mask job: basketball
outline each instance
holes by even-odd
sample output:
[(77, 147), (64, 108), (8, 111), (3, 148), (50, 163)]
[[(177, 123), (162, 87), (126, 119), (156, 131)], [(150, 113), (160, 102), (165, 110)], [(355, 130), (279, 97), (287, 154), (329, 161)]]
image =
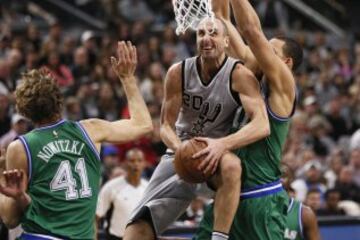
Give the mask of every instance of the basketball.
[(191, 139), (183, 142), (177, 152), (176, 150), (174, 163), (175, 169), (180, 178), (190, 183), (201, 183), (206, 181), (211, 175), (210, 173), (206, 175), (200, 170), (198, 170), (198, 167), (201, 162), (207, 155), (194, 159), (192, 157), (193, 155), (207, 146), (206, 142), (196, 141), (195, 139)]

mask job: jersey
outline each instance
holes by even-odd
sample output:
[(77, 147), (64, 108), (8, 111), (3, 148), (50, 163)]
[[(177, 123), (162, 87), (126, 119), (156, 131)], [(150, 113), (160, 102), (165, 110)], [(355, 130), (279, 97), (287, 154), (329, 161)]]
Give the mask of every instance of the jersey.
[(25, 232), (49, 235), (60, 237), (67, 239), (94, 239), (94, 228), (95, 212), (100, 183), (100, 170), (101, 164), (98, 152), (80, 123), (62, 120), (55, 124), (33, 130), (20, 138), (25, 147), (28, 160), (28, 176), (29, 174), (28, 193), (33, 201), (26, 210), (21, 220), (22, 226)]
[(213, 138), (217, 138), (229, 135), (234, 117), (237, 110), (241, 105), (238, 93), (232, 91), (231, 84), (231, 78), (232, 72), (239, 61), (230, 57), (226, 57), (218, 71), (212, 79), (208, 83), (204, 83), (201, 79), (198, 68), (199, 57), (195, 57), (184, 60), (182, 64), (182, 104), (178, 118), (175, 124), (177, 134), (182, 141), (197, 136), (203, 136)]
[(284, 239), (295, 240), (303, 240), (302, 225), (302, 203), (292, 198), (291, 198), (287, 214), (286, 221), (286, 226), (284, 235)]
[(288, 118), (280, 117), (273, 113), (268, 103), (268, 93), (265, 87), (262, 87), (267, 109), (270, 127), (271, 132), (269, 136), (245, 147), (237, 150), (236, 153), (242, 160), (242, 169), (243, 167), (242, 180), (243, 188), (250, 188), (269, 183), (279, 180), (281, 176), (280, 163), (282, 156), (282, 152), (288, 133), (290, 125), (290, 119), (295, 110), (295, 101), (292, 112)]
[(142, 178), (138, 186), (134, 186), (128, 182), (124, 176), (122, 176), (111, 180), (106, 183), (102, 188), (99, 194), (97, 208), (96, 213), (98, 217), (104, 217), (111, 207), (113, 205), (113, 210), (111, 216), (109, 230), (110, 234), (119, 237), (123, 237), (128, 219), (138, 203), (141, 199), (149, 182), (143, 179)]

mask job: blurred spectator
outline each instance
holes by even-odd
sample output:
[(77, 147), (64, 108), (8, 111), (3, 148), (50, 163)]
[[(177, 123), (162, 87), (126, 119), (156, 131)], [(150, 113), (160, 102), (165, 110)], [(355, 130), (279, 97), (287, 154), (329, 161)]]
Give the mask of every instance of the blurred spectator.
[(75, 79), (80, 79), (78, 78), (89, 76), (91, 72), (90, 65), (89, 67), (88, 53), (86, 48), (84, 47), (79, 47), (75, 50), (74, 55), (74, 64), (72, 68), (72, 73)]
[(145, 167), (145, 162), (143, 153), (138, 149), (130, 149), (126, 155), (125, 166), (127, 174), (128, 175), (115, 178), (106, 183), (100, 191), (96, 213), (97, 219), (98, 221), (105, 216), (110, 207), (113, 206), (113, 210), (109, 222), (109, 235), (106, 239), (118, 239), (123, 237), (126, 225), (131, 213), (141, 199), (146, 187), (147, 187), (148, 182), (140, 177)]
[(7, 83), (8, 88), (12, 91), (15, 90), (17, 83), (21, 76), (20, 74), (21, 66), (23, 60), (23, 56), (20, 50), (18, 49), (12, 49), (8, 52), (7, 57), (9, 70), (10, 82)]
[(77, 97), (73, 97), (71, 96), (65, 100), (65, 110), (64, 117), (69, 120), (76, 121), (80, 121), (78, 120), (84, 119), (84, 117), (81, 110), (81, 107), (79, 99)]
[(9, 113), (9, 100), (7, 96), (6, 91), (3, 90), (3, 92), (0, 91), (0, 137), (1, 137), (10, 130), (11, 124), (11, 119)]
[(81, 36), (81, 40), (82, 46), (86, 49), (88, 56), (88, 62), (92, 67), (96, 63), (97, 53), (98, 55), (98, 50), (96, 41), (95, 37), (96, 37), (95, 33), (92, 31), (85, 31)]
[(17, 136), (25, 134), (28, 130), (29, 126), (28, 124), (28, 120), (24, 117), (18, 114), (14, 114), (12, 117), (11, 122), (11, 129), (5, 134), (0, 138), (0, 147), (6, 149), (8, 146)]
[(346, 214), (344, 210), (339, 208), (339, 204), (341, 196), (339, 191), (335, 189), (329, 189), (325, 194), (325, 206), (317, 211), (317, 215), (320, 216), (329, 216), (340, 215), (344, 215)]
[(54, 77), (58, 84), (58, 85), (64, 89), (66, 89), (72, 85), (73, 85), (74, 81), (70, 68), (60, 62), (60, 56), (58, 52), (54, 51), (48, 54), (46, 67)]
[(337, 180), (341, 170), (344, 164), (343, 165), (343, 160), (341, 154), (339, 153), (334, 153), (330, 155), (330, 161), (329, 159), (330, 164), (329, 165), (329, 169), (324, 173), (324, 177), (326, 180), (327, 184), (327, 188), (330, 189), (334, 188), (336, 180)]
[(322, 168), (320, 163), (316, 160), (313, 160), (308, 162), (304, 165), (303, 170), (305, 174), (305, 178), (303, 179), (296, 179), (291, 185), (291, 187), (295, 190), (296, 194), (296, 199), (300, 201), (304, 201), (307, 195), (307, 192), (311, 189), (316, 189), (320, 193), (322, 198), (322, 195), (326, 192), (326, 187), (321, 181), (321, 174)]
[(307, 139), (306, 141), (309, 146), (313, 148), (314, 151), (318, 156), (323, 157), (330, 153), (330, 151), (334, 146), (335, 145), (333, 141), (329, 136), (329, 134), (331, 130), (331, 126), (323, 116), (319, 115), (315, 115), (309, 119), (308, 126), (310, 130), (310, 134)]
[(329, 106), (329, 110), (326, 116), (326, 117), (329, 122), (331, 126), (330, 135), (332, 137), (334, 141), (338, 140), (340, 136), (346, 135), (348, 132), (348, 126), (345, 120), (341, 115), (341, 104), (340, 99), (339, 97), (335, 97), (330, 101)]
[(351, 151), (350, 160), (350, 164), (352, 168), (353, 172), (353, 180), (356, 185), (360, 188), (360, 148), (356, 148)]
[(360, 203), (360, 188), (354, 183), (353, 178), (353, 169), (349, 166), (345, 166), (347, 167), (343, 167), (340, 173), (338, 180), (336, 181), (335, 188), (339, 190), (341, 194), (341, 200), (352, 200), (357, 202)]
[(309, 206), (314, 212), (315, 214), (321, 207), (321, 195), (322, 193), (317, 189), (309, 189), (309, 190), (306, 195), (305, 202), (304, 200), (305, 205)]
[(110, 179), (110, 176), (112, 172), (112, 169), (118, 166), (119, 166), (119, 153), (118, 148), (112, 145), (104, 145), (102, 149), (102, 153), (103, 169), (103, 181), (104, 183)]
[(135, 21), (151, 21), (154, 19), (154, 15), (152, 11), (148, 7), (145, 1), (143, 0), (124, 0), (119, 2), (118, 8), (121, 13), (121, 15), (125, 17), (126, 19), (134, 22)]
[(119, 118), (121, 106), (119, 105), (121, 104), (120, 99), (118, 99), (110, 83), (105, 82), (100, 85), (99, 94), (97, 101), (97, 109), (99, 109), (99, 117), (106, 120), (110, 121), (114, 121)]
[(351, 139), (350, 144), (350, 149), (360, 148), (360, 129), (359, 129), (352, 135)]

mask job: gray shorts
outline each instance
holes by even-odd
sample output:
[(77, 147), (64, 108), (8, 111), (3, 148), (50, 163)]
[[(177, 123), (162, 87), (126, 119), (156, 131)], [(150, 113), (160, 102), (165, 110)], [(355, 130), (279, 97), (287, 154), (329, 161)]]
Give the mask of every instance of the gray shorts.
[(150, 211), (152, 222), (156, 235), (160, 234), (182, 214), (183, 214), (194, 198), (199, 195), (213, 198), (214, 192), (207, 187), (206, 183), (198, 184), (194, 184), (188, 183), (180, 179), (176, 173), (173, 165), (174, 155), (165, 154), (162, 158), (159, 164), (154, 172), (142, 199), (131, 215), (129, 222), (129, 224), (143, 217), (144, 208), (147, 207)]

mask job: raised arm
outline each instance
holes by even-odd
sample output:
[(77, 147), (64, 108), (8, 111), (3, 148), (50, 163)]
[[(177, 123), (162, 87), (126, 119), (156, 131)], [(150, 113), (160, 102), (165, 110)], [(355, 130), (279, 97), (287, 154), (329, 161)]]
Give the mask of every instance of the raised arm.
[(287, 117), (291, 113), (295, 96), (295, 81), (292, 72), (285, 62), (293, 61), (293, 59), (286, 57), (281, 53), (276, 51), (266, 38), (261, 28), (260, 21), (255, 11), (250, 4), (248, 0), (231, 0), (232, 7), (234, 12), (235, 19), (239, 28), (241, 36), (244, 37), (256, 59), (262, 72), (266, 75), (271, 94), (269, 100), (271, 109), (277, 114), (282, 117)]
[(6, 157), (6, 171), (4, 171), (4, 178), (1, 182), (0, 189), (0, 216), (2, 220), (8, 228), (12, 228), (16, 227), (19, 223), (22, 215), (29, 204), (30, 204), (31, 200), (28, 194), (26, 193), (28, 181), (27, 172), (27, 159), (24, 147), (20, 141), (16, 140), (9, 145), (7, 150)]
[(118, 60), (113, 57), (111, 59), (112, 68), (118, 76), (123, 86), (127, 99), (130, 112), (130, 119), (125, 119), (112, 122), (98, 119), (90, 119), (82, 121), (81, 122), (89, 134), (91, 139), (95, 142), (98, 148), (101, 142), (107, 142), (120, 143), (134, 140), (152, 131), (153, 129), (152, 122), (150, 114), (137, 86), (136, 79), (134, 75), (137, 63), (137, 58), (136, 49), (129, 41), (126, 45), (125, 42), (119, 42), (117, 51), (118, 55)]
[(175, 151), (181, 145), (181, 141), (176, 134), (175, 129), (175, 123), (177, 119), (181, 106), (182, 102), (182, 78), (181, 80), (182, 72), (182, 67), (180, 63), (179, 63), (170, 67), (166, 76), (165, 81), (165, 85), (164, 100), (162, 105), (161, 114), (161, 119), (160, 136), (163, 141), (167, 147)]
[(249, 48), (244, 42), (241, 36), (235, 26), (231, 23), (230, 14), (230, 7), (229, 0), (212, 0), (212, 8), (217, 18), (221, 19), (225, 25), (229, 36), (230, 42), (229, 48), (226, 50), (227, 54), (244, 62), (245, 66), (251, 70), (255, 75), (258, 71), (257, 63), (254, 56)]
[(316, 217), (314, 213), (309, 207), (305, 206), (302, 209), (301, 216), (304, 229), (304, 235), (305, 239), (310, 240), (319, 240), (321, 239), (320, 236), (318, 225)]

